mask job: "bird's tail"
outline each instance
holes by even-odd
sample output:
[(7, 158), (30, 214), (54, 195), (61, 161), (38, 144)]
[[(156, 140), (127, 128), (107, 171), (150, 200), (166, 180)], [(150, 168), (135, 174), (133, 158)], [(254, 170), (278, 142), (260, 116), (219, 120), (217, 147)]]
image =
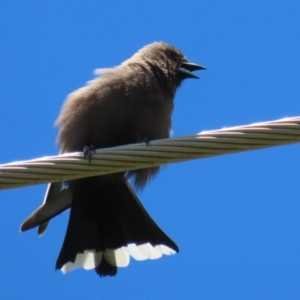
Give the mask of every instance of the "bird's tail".
[(140, 202), (125, 177), (113, 176), (104, 176), (82, 179), (70, 182), (70, 186), (73, 190), (73, 198), (69, 222), (64, 242), (56, 264), (56, 269), (60, 269), (64, 272), (80, 267), (87, 269), (95, 269), (100, 276), (114, 276), (117, 272), (117, 267), (125, 267), (129, 264), (130, 256), (138, 260), (155, 259), (160, 258), (163, 254), (168, 255), (174, 254), (179, 251), (177, 245), (159, 228), (146, 211)]

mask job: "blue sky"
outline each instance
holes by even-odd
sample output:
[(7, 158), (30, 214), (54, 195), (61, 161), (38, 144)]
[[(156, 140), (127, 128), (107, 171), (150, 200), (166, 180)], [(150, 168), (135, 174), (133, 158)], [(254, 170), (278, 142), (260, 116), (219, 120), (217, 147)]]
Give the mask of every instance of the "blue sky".
[[(118, 65), (143, 46), (154, 41), (165, 41), (179, 47), (191, 61), (205, 65), (208, 69), (200, 74), (202, 80), (187, 80), (177, 93), (173, 118), (173, 129), (175, 137), (208, 130), (300, 115), (300, 17), (300, 1), (88, 1), (1, 1), (0, 2), (0, 80), (1, 84), (0, 111), (0, 163), (36, 158), (57, 153), (55, 142), (57, 131), (53, 126), (66, 95), (93, 78), (93, 69)], [(67, 213), (55, 218), (44, 238), (38, 238), (35, 231), (20, 234), (18, 230), (21, 223), (43, 200), (45, 185), (2, 191), (0, 195), (0, 299), (275, 299), (300, 299), (300, 229), (299, 154), (300, 146), (296, 144), (169, 165), (163, 169), (159, 175), (139, 196), (150, 214), (159, 225), (179, 246), (180, 254), (153, 261), (139, 262), (133, 261), (114, 278), (100, 278), (93, 272), (80, 270), (64, 275), (54, 269), (56, 259), (62, 243), (68, 218)]]

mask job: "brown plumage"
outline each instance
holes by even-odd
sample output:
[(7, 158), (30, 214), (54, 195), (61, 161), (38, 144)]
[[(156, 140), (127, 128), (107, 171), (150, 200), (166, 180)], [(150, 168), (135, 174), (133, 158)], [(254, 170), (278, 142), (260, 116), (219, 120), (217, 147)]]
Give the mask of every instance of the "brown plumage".
[[(97, 149), (145, 141), (168, 138), (171, 127), (171, 116), (173, 108), (173, 100), (177, 89), (185, 78), (198, 78), (191, 71), (205, 68), (189, 62), (179, 49), (162, 42), (146, 46), (116, 68), (101, 70), (101, 76), (91, 81), (84, 87), (70, 94), (55, 124), (60, 128), (57, 141), (62, 153), (80, 151), (86, 146), (92, 146)], [(40, 225), (39, 233), (43, 233), (50, 219), (62, 211), (71, 206), (70, 219), (64, 243), (55, 268), (65, 271), (82, 266), (87, 269), (95, 268), (99, 276), (115, 275), (119, 266), (126, 266), (129, 262), (129, 254), (138, 260), (158, 258), (163, 254), (172, 254), (178, 251), (177, 245), (164, 234), (145, 211), (126, 179), (132, 176), (134, 185), (142, 189), (160, 170), (156, 167), (109, 175), (82, 179), (69, 182), (67, 189), (61, 191), (61, 184), (50, 185), (43, 205), (20, 226), (22, 231)], [(47, 205), (55, 205), (50, 203), (58, 203), (61, 207), (45, 213)], [(64, 201), (56, 201), (60, 197), (68, 200)], [(67, 195), (62, 197), (62, 192)]]

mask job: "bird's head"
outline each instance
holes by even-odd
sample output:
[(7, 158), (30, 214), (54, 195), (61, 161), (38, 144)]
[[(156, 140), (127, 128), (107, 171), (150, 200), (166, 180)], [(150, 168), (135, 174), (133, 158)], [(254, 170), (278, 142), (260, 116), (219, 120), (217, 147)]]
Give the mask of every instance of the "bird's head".
[(184, 79), (191, 78), (200, 78), (192, 72), (194, 71), (199, 70), (205, 70), (206, 68), (202, 66), (188, 61), (184, 54), (178, 49), (164, 42), (155, 42), (144, 47), (137, 52), (132, 58), (138, 59), (146, 63), (150, 66), (152, 71), (158, 75), (161, 73), (166, 76), (166, 78), (173, 82), (178, 87)]

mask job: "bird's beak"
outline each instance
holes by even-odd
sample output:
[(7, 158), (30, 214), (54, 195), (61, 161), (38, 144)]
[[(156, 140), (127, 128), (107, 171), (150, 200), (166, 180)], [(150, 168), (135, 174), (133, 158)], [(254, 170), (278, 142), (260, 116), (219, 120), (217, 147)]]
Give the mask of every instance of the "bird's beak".
[(203, 66), (199, 65), (189, 62), (185, 61), (184, 63), (183, 61), (178, 69), (178, 70), (183, 78), (183, 79), (188, 78), (198, 78), (199, 80), (199, 77), (193, 73), (192, 72), (192, 71), (199, 70), (205, 70), (207, 69)]

